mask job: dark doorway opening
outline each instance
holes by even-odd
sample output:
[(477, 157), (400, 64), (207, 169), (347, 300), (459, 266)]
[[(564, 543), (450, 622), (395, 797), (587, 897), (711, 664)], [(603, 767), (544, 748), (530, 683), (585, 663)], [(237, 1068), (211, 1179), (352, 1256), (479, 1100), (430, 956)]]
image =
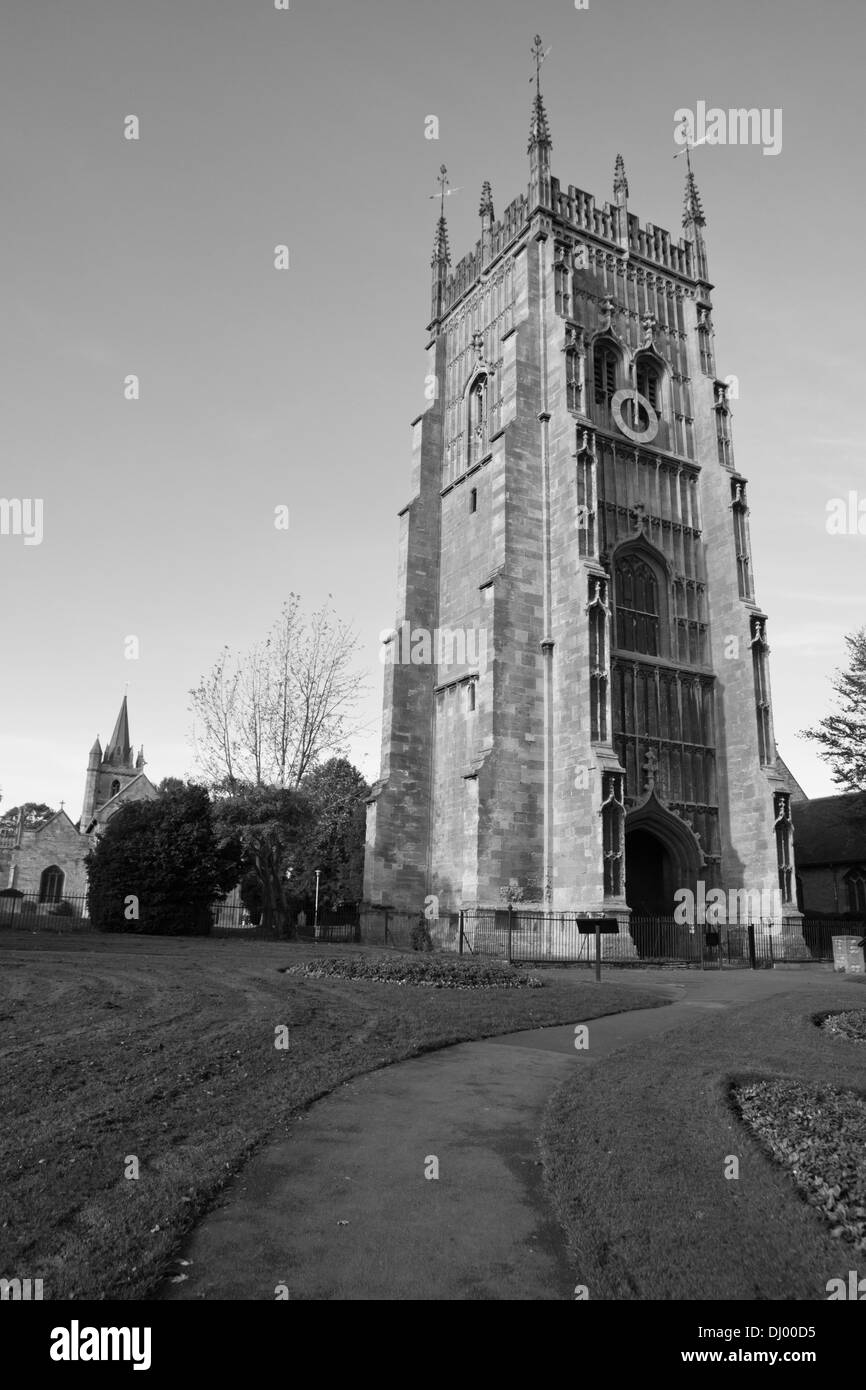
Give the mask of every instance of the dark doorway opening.
[(672, 857), (661, 840), (647, 829), (639, 828), (627, 833), (625, 839), (626, 899), (635, 917), (671, 917), (674, 910), (675, 875)]

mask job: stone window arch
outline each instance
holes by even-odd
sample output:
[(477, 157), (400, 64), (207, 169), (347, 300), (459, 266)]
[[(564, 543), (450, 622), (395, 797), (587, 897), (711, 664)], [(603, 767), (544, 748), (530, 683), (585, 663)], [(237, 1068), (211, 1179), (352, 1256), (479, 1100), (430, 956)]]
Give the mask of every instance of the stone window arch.
[(119, 793), (121, 789), (121, 785), (120, 780), (115, 778), (111, 783), (110, 790), (110, 797), (113, 797)]
[(482, 458), (487, 451), (489, 431), (488, 388), (488, 377), (486, 373), (481, 373), (474, 378), (469, 387), (467, 395), (467, 466), (471, 466)]
[(660, 416), (664, 414), (663, 395), (663, 384), (664, 374), (662, 365), (652, 354), (642, 353), (635, 358), (635, 380), (638, 393), (648, 400), (654, 411)]
[(595, 404), (609, 411), (612, 399), (619, 387), (621, 372), (621, 354), (611, 339), (603, 338), (595, 340), (592, 357), (593, 369), (593, 393)]
[(40, 878), (39, 903), (58, 903), (62, 899), (65, 875), (58, 865), (50, 865), (43, 870)]
[(866, 916), (866, 869), (859, 867), (855, 867), (848, 872), (844, 878), (847, 894), (847, 908), (850, 913)]
[(640, 549), (631, 549), (616, 556), (614, 567), (614, 597), (616, 621), (616, 645), (619, 650), (659, 657), (667, 656), (666, 630), (667, 626), (667, 580), (662, 570), (649, 555)]

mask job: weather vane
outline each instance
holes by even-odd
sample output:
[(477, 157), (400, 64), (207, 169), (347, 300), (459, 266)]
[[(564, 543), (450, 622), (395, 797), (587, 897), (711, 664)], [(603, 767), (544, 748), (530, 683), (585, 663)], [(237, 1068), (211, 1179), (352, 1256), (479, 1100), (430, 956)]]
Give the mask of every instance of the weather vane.
[(681, 128), (684, 138), (682, 147), (676, 151), (673, 157), (677, 158), (685, 151), (688, 174), (692, 173), (690, 157), (690, 150), (706, 142), (706, 136), (702, 136), (700, 140), (693, 141), (689, 138), (688, 119), (684, 115)]
[(536, 72), (534, 78), (530, 77), (529, 82), (536, 81), (536, 95), (540, 94), (540, 68), (543, 62), (549, 54), (552, 46), (548, 46), (546, 50), (543, 49), (543, 43), (540, 35), (536, 35), (534, 41), (531, 51), (535, 59)]
[(455, 188), (450, 187), (446, 167), (443, 163), (440, 167), (440, 172), (437, 181), (440, 187), (439, 192), (427, 196), (431, 199), (440, 198), (440, 217), (444, 217), (444, 201), (446, 197), (460, 191), (462, 186)]

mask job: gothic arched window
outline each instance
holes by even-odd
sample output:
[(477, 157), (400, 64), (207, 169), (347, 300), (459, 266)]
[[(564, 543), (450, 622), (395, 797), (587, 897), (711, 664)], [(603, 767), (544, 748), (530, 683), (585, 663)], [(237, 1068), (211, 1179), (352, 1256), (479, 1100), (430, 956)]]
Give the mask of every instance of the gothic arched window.
[(616, 561), (615, 574), (616, 636), (618, 649), (661, 657), (661, 619), (662, 609), (659, 579), (655, 569), (637, 554), (629, 554)]
[(617, 382), (619, 355), (611, 345), (602, 341), (596, 344), (593, 355), (594, 397), (596, 404), (610, 407), (610, 403), (617, 389)]
[(110, 796), (112, 797), (119, 793), (121, 786), (119, 779), (114, 779), (111, 784), (110, 791)]
[(646, 398), (656, 413), (662, 413), (661, 371), (658, 365), (651, 358), (639, 357), (636, 363), (636, 383), (638, 393)]
[(45, 868), (41, 874), (39, 892), (39, 903), (58, 903), (62, 897), (65, 876), (62, 870), (56, 865), (52, 865)]
[(846, 876), (845, 881), (848, 899), (848, 912), (866, 915), (866, 870), (858, 867), (850, 871)]
[(487, 375), (480, 375), (473, 383), (469, 391), (468, 406), (468, 432), (467, 465), (469, 466), (481, 459), (486, 451), (487, 429)]

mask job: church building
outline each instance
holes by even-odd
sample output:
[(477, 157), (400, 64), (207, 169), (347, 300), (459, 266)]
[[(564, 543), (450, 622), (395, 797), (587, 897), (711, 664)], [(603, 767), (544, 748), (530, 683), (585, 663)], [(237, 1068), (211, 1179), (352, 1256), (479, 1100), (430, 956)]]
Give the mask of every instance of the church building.
[(144, 772), (145, 763), (142, 747), (134, 761), (129, 731), (127, 700), (125, 695), (111, 737), (104, 751), (97, 736), (88, 758), (82, 815), (75, 824), (63, 808), (42, 823), (27, 825), (22, 811), (16, 824), (0, 825), (0, 888), (37, 895), (40, 902), (54, 905), (66, 898), (83, 899), (87, 891), (85, 858), (113, 814), (128, 801), (153, 800), (159, 793)]
[(720, 888), (779, 895), (785, 917), (797, 918), (789, 778), (777, 758), (770, 696), (768, 620), (756, 596), (749, 533), (748, 481), (735, 467), (728, 385), (717, 376), (705, 214), (687, 152), (682, 237), (632, 212), (624, 160), (616, 155), (611, 200), (604, 202), (553, 175), (551, 130), (537, 79), (528, 143), (529, 183), (496, 219), (490, 183), (481, 186), (479, 240), (453, 267), (445, 215), (446, 169), (433, 249), (431, 311), (427, 334), (429, 406), (413, 424), (411, 495), (400, 515), (398, 603), (394, 628), (386, 637), (381, 773), (368, 802), (365, 902), (417, 912), (433, 894), (441, 914), (514, 900), (556, 911), (600, 912), (620, 918), (673, 914), (676, 891)]

